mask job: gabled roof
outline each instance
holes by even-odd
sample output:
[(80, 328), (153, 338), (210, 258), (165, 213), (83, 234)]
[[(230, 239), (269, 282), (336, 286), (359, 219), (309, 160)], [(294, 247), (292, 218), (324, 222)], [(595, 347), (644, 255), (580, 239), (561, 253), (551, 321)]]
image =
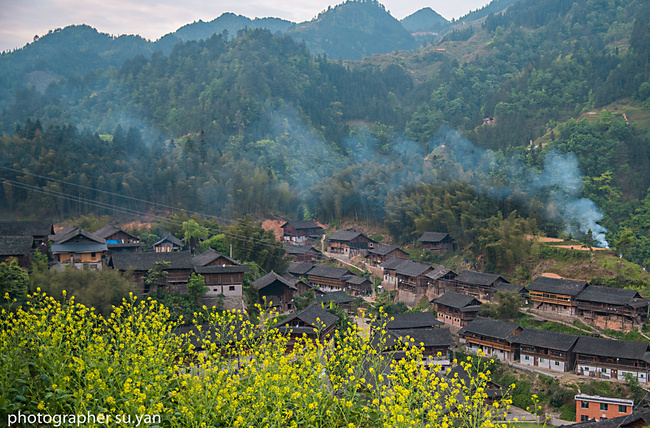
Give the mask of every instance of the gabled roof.
[(408, 260), (403, 263), (398, 265), (395, 270), (396, 270), (396, 274), (411, 277), (415, 277), (419, 276), (423, 274), (428, 270), (433, 270), (433, 268), (429, 265), (424, 264)]
[(342, 277), (347, 275), (351, 275), (351, 273), (348, 269), (344, 268), (340, 268), (328, 266), (317, 265), (310, 269), (307, 273), (308, 276), (317, 276), (327, 278), (338, 279), (342, 279)]
[(394, 245), (383, 244), (379, 244), (374, 247), (375, 248), (368, 250), (369, 254), (375, 254), (380, 256), (384, 256), (395, 250), (399, 250), (405, 253), (405, 252), (398, 247)]
[(81, 228), (77, 227), (73, 227), (72, 229), (68, 229), (62, 230), (55, 234), (52, 238), (53, 244), (63, 244), (68, 242), (73, 239), (80, 237), (91, 241), (97, 243), (106, 244), (106, 240), (88, 232)]
[(319, 250), (312, 246), (297, 245), (287, 244), (283, 244), (284, 248), (287, 254), (292, 255), (303, 255), (307, 253), (311, 250), (315, 251), (317, 253), (321, 253)]
[(260, 290), (272, 284), (277, 282), (293, 290), (297, 290), (294, 282), (290, 281), (274, 272), (275, 271), (270, 271), (269, 273), (258, 279), (252, 283), (252, 286), (258, 290)]
[(30, 254), (33, 244), (34, 239), (32, 235), (28, 235), (24, 236), (0, 236), (0, 256), (24, 256)]
[(241, 264), (229, 257), (222, 254), (211, 248), (208, 248), (207, 250), (197, 256), (193, 257), (192, 262), (195, 266), (205, 266), (214, 261), (222, 257), (235, 265), (239, 265)]
[[(592, 302), (613, 305), (623, 306), (635, 299), (639, 299), (644, 300), (636, 290), (600, 286), (588, 285), (585, 290), (576, 297), (576, 301)], [(644, 304), (648, 304), (646, 300)]]
[(494, 338), (505, 339), (517, 330), (522, 328), (518, 324), (479, 317), (475, 319), (469, 324), (458, 332), (459, 336), (468, 333), (472, 333)]
[(344, 291), (335, 291), (337, 292), (326, 293), (323, 295), (316, 296), (316, 303), (325, 303), (332, 302), (339, 305), (352, 303), (355, 299), (349, 295)]
[(288, 225), (292, 226), (293, 228), (297, 230), (304, 229), (322, 229), (322, 227), (317, 224), (313, 221), (290, 221), (285, 223), (280, 227), (283, 228)]
[(399, 329), (409, 329), (430, 328), (437, 327), (444, 324), (436, 319), (436, 316), (430, 312), (412, 312), (414, 313), (395, 314), (388, 316), (385, 328), (390, 330)]
[(249, 266), (237, 264), (238, 265), (221, 265), (201, 266), (197, 266), (193, 269), (197, 272), (196, 273), (204, 275), (207, 274), (232, 273), (243, 273), (249, 271)]
[(513, 343), (517, 343), (525, 345), (535, 346), (563, 351), (569, 351), (576, 343), (579, 337), (576, 335), (538, 329), (532, 328), (524, 328), (523, 332), (518, 335), (511, 338), (510, 341)]
[(408, 260), (400, 258), (391, 257), (379, 266), (385, 269), (392, 270), (396, 269), (399, 265), (408, 261)]
[(365, 283), (366, 282), (370, 282), (370, 280), (366, 278), (355, 275), (347, 275), (340, 278), (343, 279), (346, 283), (354, 285), (360, 285)]
[(319, 303), (315, 303), (297, 313), (291, 315), (276, 325), (276, 327), (286, 326), (295, 320), (299, 320), (315, 328), (326, 330), (337, 322), (338, 322), (338, 317), (323, 309)]
[(181, 247), (184, 245), (182, 241), (171, 234), (169, 234), (157, 242), (153, 244), (154, 247), (160, 245), (165, 242), (169, 242), (173, 244), (174, 245)]
[(646, 343), (607, 339), (602, 338), (586, 337), (580, 336), (574, 348), (573, 352), (577, 354), (595, 355), (596, 356), (616, 358), (622, 358), (636, 360), (643, 360), (645, 353), (649, 351), (650, 346)]
[(294, 275), (303, 275), (305, 274), (312, 269), (315, 265), (315, 264), (307, 262), (295, 262), (290, 264), (288, 268), (288, 272)]
[(437, 280), (449, 274), (456, 276), (455, 272), (450, 269), (449, 269), (442, 265), (441, 265), (437, 267), (432, 271), (427, 273), (426, 272), (425, 276), (433, 280)]
[(425, 232), (418, 240), (418, 242), (432, 243), (436, 243), (440, 242), (445, 239), (448, 235), (448, 233), (436, 232)]
[(117, 227), (109, 225), (107, 225), (92, 233), (96, 236), (105, 239), (115, 234), (120, 232), (128, 235), (134, 239), (138, 239), (139, 238)]
[(351, 241), (360, 236), (362, 236), (371, 241), (375, 242), (360, 232), (343, 230), (337, 232), (329, 238), (327, 238), (327, 241), (332, 241), (347, 242)]
[(464, 270), (457, 276), (455, 280), (460, 283), (471, 285), (487, 286), (491, 286), (495, 284), (498, 280), (508, 283), (510, 282), (499, 275), (479, 272), (468, 270)]
[(535, 279), (528, 287), (528, 291), (536, 291), (567, 295), (574, 297), (581, 293), (588, 284), (587, 281), (569, 280), (570, 279), (555, 278), (540, 276)]
[(51, 244), (51, 250), (52, 254), (71, 253), (99, 253), (103, 252), (107, 250), (107, 244), (103, 243), (91, 242), (66, 242), (61, 244)]
[[(416, 346), (434, 347), (439, 346), (454, 346), (455, 342), (452, 336), (449, 328), (418, 328), (414, 329), (393, 329), (388, 331), (388, 333), (396, 338), (399, 338), (402, 342)], [(411, 337), (415, 341), (410, 341)]]
[(30, 236), (37, 237), (35, 236), (46, 237), (54, 234), (54, 231), (52, 222), (30, 221), (12, 221), (2, 220), (0, 223), (0, 236)]
[(451, 291), (449, 291), (444, 294), (431, 302), (439, 304), (449, 307), (459, 309), (470, 306), (482, 305), (480, 301), (474, 297), (458, 293)]
[(125, 271), (131, 269), (138, 271), (147, 271), (154, 268), (156, 262), (170, 262), (168, 269), (193, 269), (192, 258), (190, 251), (179, 251), (177, 252), (160, 252), (138, 253), (122, 252), (113, 254), (111, 258), (111, 263), (115, 269)]

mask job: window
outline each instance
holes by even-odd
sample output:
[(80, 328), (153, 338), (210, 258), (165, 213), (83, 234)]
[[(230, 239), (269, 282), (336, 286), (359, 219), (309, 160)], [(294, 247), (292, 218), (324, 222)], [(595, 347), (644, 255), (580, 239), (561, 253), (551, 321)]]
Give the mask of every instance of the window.
[(233, 285), (229, 286), (229, 291), (235, 291), (235, 287), (236, 286)]
[(524, 357), (526, 361), (530, 361), (528, 360), (530, 359), (528, 355), (527, 355)]
[(586, 415), (581, 415), (581, 422), (587, 422), (589, 421), (589, 417)]
[(603, 411), (607, 411), (608, 409), (608, 404), (606, 403), (600, 403), (600, 410)]
[(626, 413), (627, 409), (627, 406), (623, 405), (619, 405), (618, 408), (619, 413)]
[(556, 361), (554, 363), (555, 366), (559, 366), (560, 364), (560, 362)]
[(589, 407), (589, 402), (585, 401), (581, 401), (581, 408), (586, 409), (590, 408)]

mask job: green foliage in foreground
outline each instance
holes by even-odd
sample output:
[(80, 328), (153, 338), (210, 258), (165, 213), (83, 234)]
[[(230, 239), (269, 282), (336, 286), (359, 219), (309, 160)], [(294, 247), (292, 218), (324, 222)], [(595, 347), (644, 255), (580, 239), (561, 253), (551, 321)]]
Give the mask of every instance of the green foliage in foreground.
[[(162, 427), (215, 426), (310, 426), (314, 427), (439, 426), (494, 427), (510, 404), (509, 397), (489, 405), (484, 388), (490, 377), (482, 362), (473, 366), (467, 360), (459, 363), (471, 373), (469, 386), (455, 377), (445, 378), (439, 366), (422, 366), (422, 350), (408, 342), (397, 347), (406, 357), (394, 362), (391, 353), (383, 354), (353, 327), (334, 333), (323, 342), (299, 339), (290, 346), (289, 338), (270, 326), (273, 314), (261, 314), (262, 324), (252, 325), (240, 312), (210, 313), (208, 325), (195, 329), (192, 344), (188, 335), (175, 334), (167, 309), (151, 299), (143, 301), (130, 297), (105, 318), (71, 299), (60, 304), (43, 293), (29, 296), (28, 304), (13, 311), (1, 310), (0, 323), (0, 419), (7, 421), (12, 415), (101, 414), (106, 416), (149, 415)], [(384, 349), (385, 337), (379, 336), (379, 349)]]

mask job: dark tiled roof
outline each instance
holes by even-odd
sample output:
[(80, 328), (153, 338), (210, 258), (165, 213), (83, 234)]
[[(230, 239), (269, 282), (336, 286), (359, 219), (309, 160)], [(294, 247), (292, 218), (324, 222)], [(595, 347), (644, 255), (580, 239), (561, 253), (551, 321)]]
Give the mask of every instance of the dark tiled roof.
[(458, 293), (451, 291), (449, 291), (444, 294), (436, 299), (435, 298), (432, 302), (453, 308), (460, 309), (464, 307), (471, 306), (479, 305), (482, 303), (474, 297)]
[(588, 284), (586, 281), (580, 281), (540, 276), (535, 279), (528, 287), (528, 291), (536, 291), (568, 295), (574, 297), (581, 293)]
[(0, 223), (0, 236), (30, 236), (37, 237), (35, 236), (45, 237), (53, 234), (53, 226), (51, 222), (31, 221), (10, 221), (2, 220)]
[(426, 273), (425, 276), (431, 279), (436, 280), (437, 280), (449, 274), (451, 274), (455, 276), (458, 276), (450, 269), (449, 269), (442, 265), (441, 265), (437, 267), (431, 272)]
[(213, 265), (211, 266), (199, 266), (195, 267), (196, 273), (204, 275), (205, 274), (233, 273), (243, 273), (248, 271), (249, 267), (246, 265)]
[(408, 261), (408, 260), (400, 258), (397, 258), (391, 257), (379, 266), (385, 269), (392, 270), (396, 269), (399, 265)]
[(326, 239), (329, 241), (333, 241), (348, 242), (353, 240), (358, 237), (363, 235), (365, 237), (362, 233), (353, 231), (338, 231), (333, 235), (329, 238)]
[(499, 275), (495, 274), (491, 274), (479, 272), (468, 270), (463, 270), (456, 278), (457, 282), (471, 285), (490, 286), (494, 284), (498, 280), (509, 282)]
[(568, 334), (532, 328), (524, 328), (522, 333), (509, 339), (511, 342), (526, 345), (542, 347), (556, 350), (567, 351), (571, 349), (578, 339), (577, 335)]
[(323, 309), (319, 303), (315, 303), (297, 313), (291, 315), (276, 325), (276, 327), (287, 326), (293, 321), (297, 319), (302, 321), (309, 325), (313, 326), (315, 328), (327, 329), (333, 325), (338, 321), (338, 317)]
[(311, 250), (316, 251), (314, 252), (319, 253), (321, 252), (312, 246), (294, 245), (288, 244), (284, 244), (284, 248), (287, 254), (294, 255), (303, 255), (307, 253)]
[(644, 411), (635, 412), (630, 415), (622, 416), (610, 419), (605, 419), (597, 422), (595, 421), (582, 422), (569, 425), (564, 425), (565, 427), (578, 428), (620, 428), (637, 427), (650, 426), (650, 410), (642, 410)]
[(419, 276), (423, 274), (428, 270), (433, 270), (432, 266), (408, 260), (401, 264), (396, 267), (396, 274), (411, 277), (415, 277)]
[(288, 272), (294, 275), (303, 275), (305, 274), (315, 266), (315, 264), (307, 262), (294, 262), (289, 265)]
[(316, 302), (321, 303), (332, 302), (336, 304), (347, 304), (353, 302), (354, 298), (350, 296), (344, 291), (338, 291), (336, 292), (326, 293), (323, 295), (316, 296)]
[(493, 287), (495, 291), (504, 291), (516, 294), (521, 294), (526, 292), (526, 287), (525, 287), (521, 285), (506, 283), (498, 283)]
[(115, 234), (120, 232), (128, 235), (134, 239), (138, 239), (136, 236), (132, 235), (117, 227), (109, 225), (107, 225), (92, 233), (96, 236), (105, 239)]
[(340, 279), (344, 276), (352, 274), (348, 269), (344, 268), (339, 268), (328, 266), (317, 265), (307, 272), (307, 276), (315, 276), (336, 279)]
[(112, 254), (111, 263), (115, 269), (125, 271), (131, 269), (138, 271), (147, 271), (153, 268), (156, 262), (170, 262), (169, 269), (191, 269), (195, 266), (192, 263), (192, 257), (189, 251), (180, 251), (176, 252), (162, 252), (134, 253), (126, 252)]
[(630, 359), (635, 360), (643, 360), (645, 354), (649, 349), (648, 343), (626, 341), (587, 337), (579, 337), (573, 351), (574, 353), (579, 354), (593, 355), (605, 357)]
[(360, 285), (371, 281), (366, 278), (355, 275), (347, 275), (341, 278), (347, 283), (355, 285)]
[(425, 232), (418, 240), (418, 242), (423, 242), (427, 243), (430, 242), (435, 243), (440, 242), (445, 239), (448, 235), (447, 233), (437, 232)]
[[(451, 346), (456, 345), (449, 328), (418, 328), (416, 329), (397, 329), (389, 330), (389, 334), (390, 334), (406, 343), (411, 343), (416, 346), (423, 346), (427, 347), (438, 346)], [(410, 341), (410, 337), (415, 340), (412, 342)]]
[(222, 254), (211, 248), (202, 253), (192, 258), (192, 263), (196, 266), (205, 266), (210, 263), (222, 257), (236, 265), (241, 264), (233, 259)]
[(457, 334), (462, 335), (466, 333), (474, 333), (489, 337), (501, 339), (505, 339), (518, 329), (521, 328), (518, 324), (479, 317), (475, 319), (468, 325), (460, 330)]
[(54, 244), (62, 244), (66, 243), (71, 240), (78, 237), (82, 237), (91, 241), (98, 243), (106, 244), (106, 240), (88, 232), (78, 227), (73, 228), (60, 231), (54, 235), (52, 240)]
[(0, 256), (24, 256), (30, 253), (34, 240), (32, 235), (28, 235), (26, 236), (0, 236)]
[(600, 303), (623, 306), (633, 299), (640, 299), (641, 295), (636, 290), (589, 285), (585, 290), (576, 297), (576, 301), (580, 301)]
[(379, 244), (374, 247), (374, 248), (369, 250), (370, 255), (371, 254), (375, 254), (380, 256), (384, 256), (395, 250), (398, 250), (403, 251), (398, 247), (394, 245), (383, 244)]
[(296, 290), (295, 283), (289, 281), (285, 278), (277, 274), (273, 270), (267, 274), (253, 282), (252, 286), (257, 289), (260, 290), (270, 285), (276, 281), (291, 289)]
[(184, 245), (182, 241), (171, 234), (169, 234), (157, 242), (153, 244), (153, 246), (157, 246), (167, 241), (171, 243), (180, 247)]
[[(430, 327), (436, 327), (444, 324), (436, 319), (435, 315), (430, 312), (412, 312), (414, 313), (395, 314), (389, 316), (386, 325), (386, 329), (414, 329)], [(390, 318), (394, 318), (391, 321)]]
[(51, 244), (51, 250), (53, 254), (68, 253), (93, 253), (102, 252), (107, 250), (107, 246), (105, 243), (89, 242), (68, 242), (60, 244)]
[(285, 223), (280, 227), (283, 228), (288, 225), (292, 226), (293, 228), (297, 230), (304, 229), (322, 229), (322, 227), (321, 227), (313, 221), (290, 221)]

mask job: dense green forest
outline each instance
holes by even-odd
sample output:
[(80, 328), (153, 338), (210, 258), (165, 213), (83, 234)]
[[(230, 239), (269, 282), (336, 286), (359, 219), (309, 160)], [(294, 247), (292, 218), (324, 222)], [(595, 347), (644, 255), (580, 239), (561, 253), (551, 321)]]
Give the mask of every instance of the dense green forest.
[[(132, 216), (157, 210), (185, 209), (229, 218), (277, 216), (333, 222), (345, 219), (385, 224), (398, 242), (412, 242), (422, 230), (448, 230), (461, 246), (476, 255), (489, 270), (513, 268), (531, 252), (524, 236), (540, 231), (553, 236), (570, 236), (614, 247), (628, 259), (650, 267), (650, 131), (650, 6), (640, 0), (588, 0), (577, 4), (563, 0), (519, 1), (497, 15), (487, 7), (475, 24), (460, 24), (433, 44), (358, 61), (334, 61), (289, 36), (256, 29), (177, 43), (169, 52), (138, 53), (94, 68), (78, 59), (83, 74), (53, 81), (45, 87), (3, 87), (0, 147), (1, 208), (3, 217), (63, 219), (90, 213)], [(322, 12), (322, 22), (344, 22), (346, 8), (338, 7)], [(364, 8), (388, 14), (376, 2), (354, 3), (355, 14)]]

